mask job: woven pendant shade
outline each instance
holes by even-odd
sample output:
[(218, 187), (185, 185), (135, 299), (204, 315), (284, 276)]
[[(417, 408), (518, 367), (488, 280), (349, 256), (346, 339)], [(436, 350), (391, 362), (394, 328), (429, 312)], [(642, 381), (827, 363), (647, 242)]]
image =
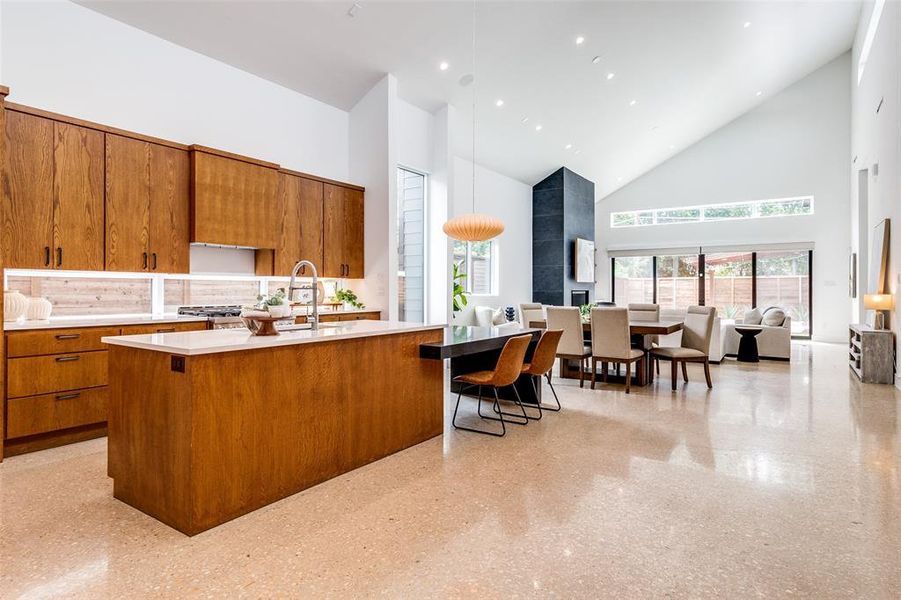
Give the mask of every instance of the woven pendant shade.
[(490, 215), (470, 213), (451, 218), (443, 226), (443, 231), (451, 238), (462, 241), (483, 241), (491, 239), (501, 234), (504, 230), (504, 225), (502, 221)]

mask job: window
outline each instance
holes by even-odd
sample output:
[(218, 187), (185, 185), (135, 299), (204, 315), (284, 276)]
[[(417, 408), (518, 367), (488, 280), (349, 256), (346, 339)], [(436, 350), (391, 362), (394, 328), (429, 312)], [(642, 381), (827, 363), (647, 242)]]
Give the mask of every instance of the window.
[(763, 309), (772, 306), (783, 308), (792, 319), (792, 335), (810, 336), (810, 251), (770, 251), (757, 253), (757, 306)]
[(400, 321), (424, 322), (425, 294), (425, 223), (426, 175), (403, 168), (397, 168), (397, 204), (398, 302), (398, 313)]
[(613, 267), (614, 271), (614, 296), (624, 305), (631, 303), (654, 303), (654, 295), (653, 262), (650, 256), (626, 257), (614, 259)]
[[(749, 308), (757, 306), (762, 312), (770, 307), (781, 307), (791, 319), (791, 332), (793, 337), (809, 338), (812, 333), (811, 267), (814, 251), (807, 249), (748, 251), (742, 249), (732, 252), (706, 253), (686, 255), (632, 256), (612, 258), (612, 293), (614, 302), (622, 306), (632, 303), (658, 303), (666, 311), (683, 311), (690, 305), (714, 306), (722, 319), (740, 319)], [(699, 277), (699, 269), (703, 270), (704, 277)]]
[(453, 261), (459, 265), (460, 272), (465, 273), (464, 287), (467, 292), (474, 295), (494, 295), (494, 287), (493, 283), (496, 266), (496, 247), (493, 240), (478, 242), (466, 242), (455, 240), (453, 247)]
[(686, 255), (684, 256), (656, 256), (657, 272), (657, 302), (662, 309), (685, 310), (689, 306), (699, 304), (698, 266), (699, 262), (699, 255)]
[(814, 213), (814, 197), (791, 198), (696, 206), (654, 209), (610, 213), (610, 223), (612, 228), (718, 221), (734, 219), (745, 219), (788, 216), (809, 215)]
[(741, 316), (753, 306), (753, 255), (749, 252), (743, 253), (704, 254), (705, 266), (705, 292), (704, 297), (706, 306), (716, 306), (718, 315), (725, 319), (733, 319)]

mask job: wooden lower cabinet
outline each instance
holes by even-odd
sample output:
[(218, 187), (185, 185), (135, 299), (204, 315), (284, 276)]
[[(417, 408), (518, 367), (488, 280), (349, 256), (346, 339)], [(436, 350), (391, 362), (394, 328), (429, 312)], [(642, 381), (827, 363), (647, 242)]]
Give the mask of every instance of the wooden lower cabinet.
[(44, 449), (106, 435), (106, 424), (108, 412), (108, 352), (101, 340), (104, 336), (127, 335), (202, 330), (208, 328), (205, 321), (182, 323), (165, 323), (20, 331), (6, 332), (5, 337), (7, 352), (6, 368), (7, 374), (4, 443), (4, 455), (9, 456)]
[[(381, 320), (381, 311), (363, 311), (361, 312), (335, 313), (336, 314), (325, 313), (319, 315), (320, 322), (335, 322), (344, 321), (367, 320)], [(300, 324), (307, 323), (307, 316), (298, 316), (294, 319), (296, 324)]]

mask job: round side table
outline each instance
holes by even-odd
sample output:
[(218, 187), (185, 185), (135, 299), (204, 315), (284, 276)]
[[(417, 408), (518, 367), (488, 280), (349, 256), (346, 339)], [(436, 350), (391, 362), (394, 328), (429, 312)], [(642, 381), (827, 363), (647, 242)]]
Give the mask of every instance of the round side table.
[(759, 357), (758, 348), (756, 340), (756, 336), (762, 331), (762, 328), (749, 326), (736, 326), (735, 331), (741, 335), (737, 356), (737, 360), (743, 362), (759, 362)]

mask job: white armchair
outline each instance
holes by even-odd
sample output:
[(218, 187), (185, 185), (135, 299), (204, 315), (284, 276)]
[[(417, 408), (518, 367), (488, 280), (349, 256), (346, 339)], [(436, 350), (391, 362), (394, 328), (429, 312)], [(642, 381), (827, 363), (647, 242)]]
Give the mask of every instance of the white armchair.
[[(790, 360), (791, 352), (791, 316), (785, 315), (781, 324), (767, 324), (766, 317), (768, 310), (764, 312), (764, 323), (750, 323), (761, 328), (762, 332), (756, 336), (759, 356), (765, 358), (783, 360)], [(737, 354), (741, 335), (734, 329), (744, 324), (744, 318), (738, 318), (733, 321), (724, 322), (721, 329), (723, 354), (733, 356)]]

